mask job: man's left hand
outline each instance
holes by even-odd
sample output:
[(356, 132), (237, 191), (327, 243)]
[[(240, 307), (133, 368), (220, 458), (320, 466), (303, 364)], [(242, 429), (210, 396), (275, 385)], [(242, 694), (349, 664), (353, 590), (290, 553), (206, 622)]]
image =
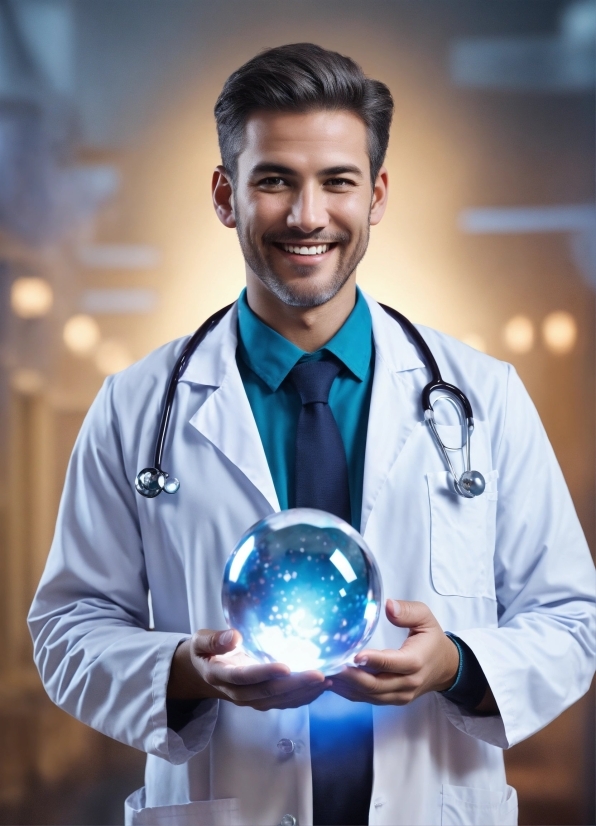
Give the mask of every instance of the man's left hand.
[(376, 704), (405, 705), (426, 692), (447, 690), (453, 683), (457, 674), (459, 663), (459, 653), (453, 641), (445, 634), (429, 608), (424, 603), (390, 600), (386, 604), (386, 616), (393, 625), (410, 629), (408, 637), (399, 650), (389, 649), (382, 650), (366, 649), (358, 653), (354, 660), (356, 666), (347, 666), (339, 673), (331, 677), (332, 683), (330, 690), (350, 700)]

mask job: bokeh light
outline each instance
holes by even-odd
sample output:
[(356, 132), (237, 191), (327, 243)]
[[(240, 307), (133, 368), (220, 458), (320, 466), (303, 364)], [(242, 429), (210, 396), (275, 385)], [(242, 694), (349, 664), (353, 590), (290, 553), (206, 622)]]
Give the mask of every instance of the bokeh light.
[(86, 314), (78, 314), (71, 317), (64, 326), (63, 331), (63, 340), (68, 349), (75, 354), (81, 356), (86, 356), (91, 354), (97, 347), (99, 343), (101, 335), (99, 326), (97, 322), (93, 317)]
[(19, 317), (25, 319), (31, 319), (45, 316), (51, 309), (53, 302), (53, 292), (51, 286), (45, 279), (38, 277), (19, 277), (12, 283), (10, 300), (12, 311)]
[(533, 322), (524, 315), (516, 315), (507, 322), (503, 331), (503, 338), (508, 348), (514, 353), (523, 354), (529, 352), (533, 347), (535, 335)]
[(552, 353), (559, 355), (563, 355), (572, 351), (576, 343), (578, 331), (575, 319), (569, 312), (563, 311), (556, 311), (547, 315), (542, 324), (542, 334), (545, 345)]
[(113, 339), (107, 339), (99, 345), (95, 354), (95, 364), (100, 373), (106, 376), (121, 371), (132, 364), (133, 359), (127, 347), (120, 341)]
[(242, 537), (230, 557), (225, 570), (222, 591), (222, 603), (227, 623), (242, 633), (244, 649), (260, 662), (283, 662), (294, 671), (319, 669), (328, 674), (337, 672), (368, 642), (377, 624), (382, 597), (380, 576), (375, 562), (362, 537), (348, 524), (331, 514), (319, 510), (299, 508), (275, 513), (256, 524)]
[(17, 392), (25, 396), (34, 395), (40, 391), (44, 385), (44, 379), (42, 374), (37, 370), (29, 368), (21, 368), (14, 371), (11, 376), (11, 385)]

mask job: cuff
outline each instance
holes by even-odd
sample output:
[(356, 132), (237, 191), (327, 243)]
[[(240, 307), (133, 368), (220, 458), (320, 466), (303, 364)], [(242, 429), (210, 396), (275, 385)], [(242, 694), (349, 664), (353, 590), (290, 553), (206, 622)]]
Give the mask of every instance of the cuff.
[(218, 715), (218, 701), (213, 699), (203, 700), (187, 715), (187, 719), (180, 721), (181, 727), (176, 731), (169, 727), (168, 713), (167, 688), (172, 660), (175, 650), (182, 641), (189, 639), (189, 635), (164, 634), (164, 641), (160, 648), (153, 675), (152, 687), (153, 711), (152, 715), (153, 733), (153, 746), (150, 751), (174, 764), (183, 764), (205, 748), (211, 739)]
[(463, 706), (467, 711), (472, 711), (480, 704), (488, 687), (488, 682), (480, 665), (474, 653), (464, 641), (447, 631), (447, 635), (455, 643), (459, 653), (459, 665), (456, 679), (450, 688), (439, 693), (444, 697), (459, 706)]

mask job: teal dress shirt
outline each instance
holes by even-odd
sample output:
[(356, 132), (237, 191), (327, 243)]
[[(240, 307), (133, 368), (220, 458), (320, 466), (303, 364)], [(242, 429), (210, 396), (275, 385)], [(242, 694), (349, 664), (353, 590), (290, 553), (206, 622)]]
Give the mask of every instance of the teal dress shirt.
[(295, 501), (295, 484), (294, 477), (297, 422), (302, 405), (298, 394), (287, 375), (298, 362), (323, 359), (330, 353), (341, 362), (342, 367), (330, 390), (329, 404), (338, 425), (346, 453), (348, 468), (352, 521), (353, 527), (360, 531), (365, 452), (369, 410), (374, 370), (374, 353), (371, 315), (366, 301), (358, 289), (355, 307), (340, 329), (326, 345), (313, 353), (305, 352), (261, 321), (250, 308), (244, 290), (238, 300), (238, 334), (237, 363), (262, 442), (281, 509), (292, 507)]

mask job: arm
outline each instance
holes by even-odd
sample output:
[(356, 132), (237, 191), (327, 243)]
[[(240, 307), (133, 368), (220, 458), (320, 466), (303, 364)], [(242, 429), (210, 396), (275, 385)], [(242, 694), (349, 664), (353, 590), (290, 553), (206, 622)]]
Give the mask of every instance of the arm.
[[(499, 616), (498, 627), (458, 630), (458, 636), (470, 649), (489, 685), (480, 703), (470, 710), (442, 699), (445, 710), (454, 725), (466, 733), (505, 748), (531, 735), (558, 715), (587, 691), (594, 671), (596, 590), (593, 565), (562, 474), (534, 407), (515, 372), (510, 368), (505, 420), (495, 460), (500, 482), (494, 567)], [(356, 659), (357, 664), (368, 658), (363, 668), (349, 668), (333, 678), (333, 690), (355, 700), (382, 703), (404, 704), (429, 691), (442, 692), (455, 675), (445, 636), (428, 608), (420, 603), (399, 603), (403, 606), (419, 606), (405, 624), (412, 631), (400, 651), (363, 651)], [(401, 619), (391, 618), (389, 608), (387, 616), (393, 624), (402, 625)]]
[[(513, 745), (546, 725), (586, 692), (593, 677), (596, 647), (596, 587), (593, 564), (564, 479), (536, 410), (515, 371), (510, 367), (503, 432), (496, 452), (495, 465), (499, 471), (499, 497), (497, 505), (497, 528), (494, 570), (499, 619), (498, 628), (474, 628), (457, 632), (474, 652), (490, 685), (501, 713), (504, 730), (502, 736), (490, 740), (503, 747)], [(456, 725), (471, 734), (485, 737), (477, 723), (456, 713), (450, 717)]]
[(185, 629), (178, 633), (149, 631), (148, 588), (135, 494), (125, 469), (114, 395), (114, 379), (108, 378), (87, 416), (76, 443), (67, 474), (51, 551), (29, 615), (36, 665), (49, 696), (60, 707), (92, 727), (127, 744), (175, 762), (184, 762), (207, 743), (217, 715), (216, 702), (203, 708), (201, 730), (188, 750), (181, 738), (168, 730), (165, 703), (166, 688), (172, 658), (179, 643), (190, 636)]
[[(129, 745), (178, 763), (184, 762), (207, 745), (216, 723), (218, 699), (265, 708), (293, 706), (309, 702), (323, 690), (325, 680), (320, 672), (290, 676), (286, 665), (257, 665), (233, 650), (239, 641), (237, 631), (221, 646), (218, 634), (199, 632), (192, 637), (184, 627), (178, 632), (149, 631), (148, 586), (138, 512), (139, 498), (126, 471), (114, 394), (114, 379), (108, 379), (85, 420), (70, 461), (51, 552), (29, 615), (35, 660), (45, 687), (52, 700), (69, 713), (102, 732)], [(180, 728), (168, 723), (167, 698), (203, 699)]]
[(427, 692), (437, 691), (479, 714), (499, 714), (498, 707), (476, 659), (459, 641), (444, 633), (430, 609), (424, 603), (400, 601), (388, 599), (386, 605), (386, 616), (393, 625), (409, 629), (408, 637), (399, 650), (387, 649), (382, 651), (370, 649), (360, 652), (354, 659), (356, 667), (347, 667), (331, 679), (333, 691), (351, 700), (381, 705), (405, 705)]

